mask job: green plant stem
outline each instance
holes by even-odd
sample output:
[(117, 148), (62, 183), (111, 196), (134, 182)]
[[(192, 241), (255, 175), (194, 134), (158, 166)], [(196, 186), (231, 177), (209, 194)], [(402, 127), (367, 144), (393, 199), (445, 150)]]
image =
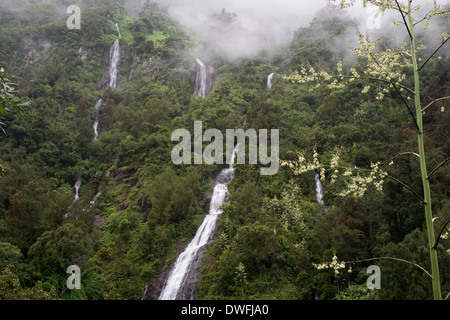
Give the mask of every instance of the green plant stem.
[(417, 61), (415, 36), (413, 20), (411, 10), (411, 6), (412, 0), (408, 0), (408, 6), (409, 10), (408, 15), (409, 27), (411, 38), (411, 52), (414, 71), (415, 95), (416, 119), (419, 127), (418, 136), (418, 144), (420, 160), (420, 166), (423, 186), (425, 218), (429, 247), (431, 267), (432, 281), (433, 295), (435, 300), (442, 300), (438, 262), (437, 251), (434, 247), (435, 239), (434, 229), (432, 219), (431, 196), (428, 174), (427, 173), (426, 161), (424, 143), (424, 138), (422, 112), (420, 97), (420, 93), (419, 70)]

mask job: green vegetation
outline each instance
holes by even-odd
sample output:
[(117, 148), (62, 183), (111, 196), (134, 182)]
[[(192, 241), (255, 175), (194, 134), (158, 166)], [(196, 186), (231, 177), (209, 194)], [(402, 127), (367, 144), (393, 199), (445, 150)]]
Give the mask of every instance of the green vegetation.
[[(185, 128), (193, 132), (193, 121), (202, 121), (204, 128), (280, 129), (280, 159), (288, 161), (298, 160), (297, 151), (304, 150), (309, 162), (316, 147), (319, 163), (329, 163), (339, 149), (339, 165), (371, 170), (371, 163), (383, 162), (401, 152), (408, 152), (418, 147), (413, 125), (400, 96), (394, 92), (379, 100), (375, 99), (385, 86), (358, 78), (342, 88), (319, 87), (309, 91), (311, 85), (294, 83), (275, 76), (271, 90), (265, 90), (269, 73), (288, 74), (308, 63), (317, 70), (333, 71), (340, 57), (334, 46), (354, 31), (353, 21), (338, 11), (322, 10), (309, 26), (298, 30), (293, 40), (284, 47), (250, 58), (243, 57), (231, 62), (184, 31), (157, 4), (151, 4), (135, 18), (130, 18), (119, 1), (98, 1), (86, 5), (81, 30), (67, 30), (64, 17), (56, 17), (56, 0), (35, 4), (20, 15), (0, 6), (1, 43), (0, 56), (2, 83), (16, 83), (10, 96), (2, 90), (0, 98), (11, 97), (13, 103), (30, 102), (20, 107), (20, 117), (13, 112), (0, 114), (5, 132), (0, 134), (0, 161), (3, 173), (0, 180), (0, 299), (141, 299), (145, 285), (154, 281), (161, 271), (169, 269), (180, 244), (194, 235), (207, 208), (213, 180), (222, 167), (218, 165), (174, 165), (171, 160), (171, 134), (175, 129)], [(314, 171), (298, 175), (284, 165), (275, 176), (261, 176), (259, 165), (238, 165), (230, 189), (229, 199), (218, 222), (216, 240), (207, 250), (197, 299), (433, 299), (433, 289), (429, 275), (414, 264), (431, 272), (428, 237), (422, 206), (412, 191), (396, 180), (386, 180), (381, 191), (370, 185), (362, 198), (338, 196), (350, 178), (339, 175), (332, 184), (333, 170), (325, 170), (325, 209), (316, 202)], [(435, 233), (444, 235), (435, 249), (439, 262), (440, 286), (444, 299), (450, 290), (450, 241), (446, 236), (445, 224), (450, 218), (448, 193), (450, 166), (443, 165), (430, 179)], [(448, 101), (438, 101), (425, 111), (423, 119), (428, 168), (436, 168), (450, 153)], [(450, 95), (450, 58), (444, 50), (440, 59), (430, 60), (420, 72), (421, 104), (425, 106), (439, 97)], [(212, 52), (203, 62), (214, 69), (212, 91), (205, 99), (192, 95), (194, 52)], [(423, 195), (420, 164), (415, 157), (398, 157), (388, 173)], [(117, 38), (116, 21), (120, 27), (121, 60), (118, 89), (102, 88), (110, 47)], [(367, 266), (377, 263), (382, 273), (382, 290), (366, 290)], [(66, 267), (76, 263), (81, 269), (81, 290), (67, 290)], [(331, 261), (334, 256), (347, 263), (337, 274), (331, 269), (319, 270), (313, 265)], [(94, 142), (95, 103), (100, 97), (103, 101), (99, 110), (99, 138)], [(74, 184), (81, 176), (80, 201), (74, 201)], [(390, 259), (370, 260), (377, 257), (393, 257), (415, 263), (409, 264)], [(414, 87), (414, 78), (409, 73), (403, 84)], [(448, 29), (449, 17), (440, 17), (438, 22)], [(357, 61), (342, 61), (345, 70)], [(357, 64), (358, 73), (365, 68), (363, 60)], [(422, 59), (433, 52), (419, 52)], [(362, 92), (369, 83), (372, 88), (366, 93)]]

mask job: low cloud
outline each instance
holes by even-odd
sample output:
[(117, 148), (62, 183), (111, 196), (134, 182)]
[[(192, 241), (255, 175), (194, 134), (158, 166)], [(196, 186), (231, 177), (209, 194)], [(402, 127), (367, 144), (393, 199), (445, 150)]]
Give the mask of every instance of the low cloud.
[(217, 0), (213, 1), (203, 0), (159, 0), (158, 3), (162, 6), (169, 6), (169, 14), (179, 21), (182, 26), (196, 34), (199, 38), (215, 48), (227, 57), (232, 59), (241, 56), (252, 56), (265, 49), (269, 49), (288, 42), (299, 27), (308, 25), (315, 15), (317, 11), (326, 6), (327, 0), (312, 1), (298, 0), (263, 0), (259, 1), (247, 0)]

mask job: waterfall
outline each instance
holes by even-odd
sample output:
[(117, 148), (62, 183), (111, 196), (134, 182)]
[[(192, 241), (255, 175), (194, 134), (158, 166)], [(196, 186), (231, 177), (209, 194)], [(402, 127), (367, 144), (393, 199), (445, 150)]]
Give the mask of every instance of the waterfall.
[(119, 41), (120, 40), (116, 39), (110, 50), (110, 59), (108, 68), (109, 74), (109, 86), (114, 87), (112, 88), (117, 88), (117, 83), (119, 67), (120, 59), (120, 52)]
[(275, 73), (272, 73), (268, 76), (267, 81), (267, 90), (270, 90), (272, 87), (272, 81), (274, 74)]
[[(72, 205), (70, 205), (68, 209), (69, 211), (64, 214), (63, 218), (66, 219), (73, 216), (72, 208), (73, 203), (74, 203), (80, 200), (79, 193), (79, 189), (81, 185), (81, 176), (76, 182), (74, 186), (75, 190), (75, 198), (72, 204)], [(83, 208), (82, 211), (90, 211), (94, 206), (97, 199), (100, 195), (102, 193), (98, 192), (97, 194), (90, 203), (88, 207), (87, 208)], [(79, 216), (78, 215), (74, 217), (77, 219), (78, 219)]]
[(79, 177), (74, 186), (75, 190), (75, 201), (78, 201), (80, 199), (79, 194), (79, 190), (81, 186), (82, 180), (81, 182), (81, 177)]
[(316, 187), (316, 197), (319, 204), (324, 205), (324, 201), (322, 200), (323, 196), (323, 187), (320, 180), (320, 175), (318, 174), (315, 175)]
[(99, 115), (99, 108), (102, 102), (102, 101), (101, 97), (97, 102), (95, 106), (96, 113), (96, 117), (93, 125), (95, 137), (94, 135), (94, 140), (95, 142), (98, 138), (98, 133)]
[(177, 299), (185, 281), (186, 281), (186, 276), (191, 268), (199, 251), (209, 240), (215, 228), (216, 221), (222, 212), (219, 208), (221, 204), (225, 202), (228, 190), (227, 185), (230, 183), (234, 176), (234, 171), (233, 164), (237, 152), (238, 144), (234, 149), (232, 154), (230, 163), (228, 168), (223, 169), (218, 175), (210, 203), (209, 213), (205, 217), (201, 225), (192, 240), (183, 252), (178, 257), (166, 281), (163, 289), (158, 300), (173, 300)]
[[(107, 68), (109, 79), (108, 85), (113, 88), (117, 89), (117, 85), (119, 70), (120, 58), (121, 60), (120, 51), (119, 41), (117, 38), (114, 43), (110, 49), (108, 69)], [(99, 99), (95, 106), (96, 112), (96, 116), (93, 127), (95, 136), (93, 141), (97, 141), (98, 137), (99, 111), (99, 108), (102, 102), (102, 99)], [(116, 26), (119, 33), (120, 38), (120, 32), (118, 24), (116, 22)], [(102, 89), (104, 89), (104, 83), (102, 83)]]
[[(120, 59), (120, 50), (119, 41), (120, 40), (116, 39), (110, 50), (110, 56), (108, 68), (109, 78), (109, 86), (114, 87), (112, 88), (117, 88), (117, 84), (118, 74)], [(93, 126), (94, 132), (94, 140), (95, 142), (98, 138), (99, 110), (102, 101), (101, 97), (96, 103), (95, 107), (96, 115)], [(74, 185), (75, 191), (75, 200), (73, 201), (78, 201), (80, 199), (79, 194), (79, 190), (81, 186), (82, 181), (80, 176)], [(95, 200), (99, 194), (99, 192), (91, 203), (91, 208), (95, 204)], [(120, 37), (120, 32), (118, 24), (116, 22), (116, 26)], [(70, 216), (70, 213), (66, 213), (64, 217)]]
[(201, 97), (206, 97), (207, 93), (206, 85), (207, 79), (206, 67), (202, 61), (200, 59), (196, 58), (197, 66), (196, 78), (195, 83), (195, 94), (196, 94)]
[(94, 196), (93, 200), (91, 200), (89, 205), (87, 209), (87, 211), (90, 211), (94, 206), (97, 200), (101, 193), (100, 191)]
[(120, 38), (121, 36), (120, 29), (118, 23), (115, 24), (115, 25), (117, 29), (118, 33), (118, 37)]
[[(74, 185), (75, 191), (75, 197), (73, 202), (76, 202), (80, 200), (79, 194), (79, 190), (81, 186), (82, 181), (80, 176), (77, 181), (76, 181)], [(66, 219), (72, 216), (72, 211), (71, 213), (72, 207), (72, 206), (71, 204), (68, 208), (69, 211), (64, 214), (63, 218)]]

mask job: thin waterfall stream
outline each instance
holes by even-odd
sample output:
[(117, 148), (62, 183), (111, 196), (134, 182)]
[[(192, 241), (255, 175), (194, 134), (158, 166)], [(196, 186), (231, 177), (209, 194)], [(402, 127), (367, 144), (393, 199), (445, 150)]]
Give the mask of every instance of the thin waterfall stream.
[(318, 174), (315, 175), (316, 187), (316, 197), (319, 204), (324, 205), (323, 196), (323, 188), (322, 184), (320, 180), (320, 175)]
[(116, 39), (110, 50), (110, 58), (108, 70), (109, 70), (109, 86), (114, 87), (112, 88), (117, 88), (117, 83), (119, 67), (120, 60), (121, 56), (120, 55), (120, 50), (119, 41), (120, 40)]
[(201, 97), (206, 97), (207, 93), (207, 78), (206, 67), (205, 65), (200, 59), (196, 58), (197, 65), (197, 69), (195, 83), (195, 94)]
[(267, 90), (270, 90), (272, 87), (272, 81), (274, 74), (275, 73), (272, 73), (268, 76), (267, 81)]
[[(119, 41), (117, 38), (114, 43), (111, 47), (109, 56), (110, 56), (108, 67), (108, 71), (109, 79), (108, 85), (115, 89), (117, 88), (118, 84), (118, 77), (120, 60), (121, 56), (120, 55), (120, 50)], [(98, 128), (99, 122), (99, 109), (103, 100), (101, 98), (96, 101), (95, 110), (96, 114), (93, 126), (94, 132), (94, 137), (93, 141), (97, 141), (99, 134)], [(117, 23), (116, 24), (118, 31), (120, 38), (120, 31)]]
[(215, 229), (217, 219), (222, 212), (219, 208), (226, 200), (228, 190), (227, 186), (233, 179), (235, 170), (233, 167), (234, 160), (238, 149), (238, 144), (234, 149), (229, 163), (229, 167), (222, 170), (217, 177), (210, 203), (209, 213), (205, 217), (194, 237), (184, 251), (177, 258), (167, 279), (160, 295), (159, 300), (169, 300), (184, 299), (181, 292), (186, 281), (187, 275), (193, 266), (200, 249), (209, 242), (211, 236)]
[(119, 39), (121, 36), (120, 29), (118, 23), (115, 24), (115, 25), (117, 29)]
[(93, 125), (94, 131), (94, 140), (95, 142), (98, 138), (98, 133), (99, 115), (99, 108), (102, 102), (102, 101), (101, 97), (97, 102), (95, 106), (96, 114), (95, 120)]
[(75, 197), (74, 201), (78, 201), (80, 199), (79, 194), (79, 190), (81, 186), (82, 182), (81, 177), (79, 177), (74, 186), (75, 190)]
[[(80, 199), (79, 190), (81, 186), (82, 182), (82, 178), (80, 177), (79, 176), (73, 187), (75, 190), (75, 195), (72, 204), (78, 202)], [(68, 208), (68, 211), (64, 214), (63, 218), (66, 219), (72, 216), (72, 206), (71, 204)]]
[[(120, 52), (119, 39), (116, 39), (110, 49), (109, 57), (110, 57), (108, 66), (108, 70), (107, 70), (109, 78), (108, 85), (117, 90), (118, 84), (118, 78), (120, 59), (121, 59)], [(93, 126), (94, 132), (94, 136), (93, 141), (97, 141), (99, 134), (98, 128), (99, 122), (99, 109), (103, 100), (101, 98), (97, 100), (95, 106), (95, 110), (96, 114)], [(81, 186), (81, 176), (77, 181), (74, 186), (75, 190), (75, 201), (80, 200), (79, 194), (79, 190)], [(119, 34), (119, 38), (121, 36), (118, 24), (116, 24), (117, 30)]]

